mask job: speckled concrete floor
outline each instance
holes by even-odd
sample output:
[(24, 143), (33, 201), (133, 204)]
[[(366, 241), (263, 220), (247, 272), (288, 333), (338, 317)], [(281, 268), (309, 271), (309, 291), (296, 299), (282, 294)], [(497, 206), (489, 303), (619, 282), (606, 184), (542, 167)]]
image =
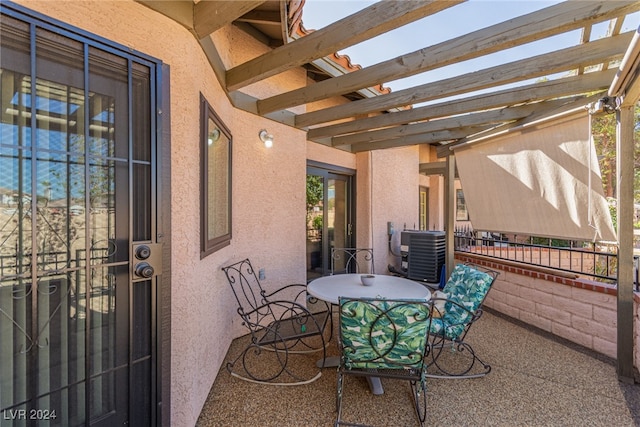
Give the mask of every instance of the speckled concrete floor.
[[(640, 426), (640, 384), (630, 385), (618, 381), (614, 361), (487, 311), (470, 332), (468, 340), (483, 358), (493, 366), (489, 376), (478, 379), (452, 380), (428, 379), (428, 409), (426, 425), (437, 426)], [(335, 419), (336, 372), (334, 368), (325, 368), (321, 378), (311, 384), (300, 386), (266, 386), (237, 380), (222, 367), (198, 420), (197, 426), (279, 426), (332, 426)], [(408, 383), (404, 381), (383, 380), (385, 394), (372, 395), (364, 378), (347, 377), (342, 420), (383, 427), (417, 426)], [(303, 367), (312, 366), (318, 355), (296, 357), (291, 361)], [(242, 347), (240, 338), (233, 343), (228, 356), (237, 354)]]

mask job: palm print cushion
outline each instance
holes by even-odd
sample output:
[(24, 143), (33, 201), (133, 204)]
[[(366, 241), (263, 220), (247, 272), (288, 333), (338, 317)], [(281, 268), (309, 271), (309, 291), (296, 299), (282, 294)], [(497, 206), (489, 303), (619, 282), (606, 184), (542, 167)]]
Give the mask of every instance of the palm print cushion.
[(408, 302), (403, 302), (391, 300), (358, 300), (340, 299), (340, 329), (343, 352), (343, 362), (347, 368), (374, 369), (385, 369), (416, 368), (421, 366), (426, 344), (430, 307), (422, 301)]
[[(433, 319), (430, 326), (430, 332), (434, 334), (443, 334), (450, 339), (455, 339), (464, 331), (466, 324), (472, 319), (472, 314), (477, 310), (484, 299), (493, 282), (494, 278), (490, 275), (463, 264), (457, 264), (452, 273), (443, 290), (447, 297), (442, 317)], [(467, 309), (468, 311), (462, 309), (451, 301), (459, 304)]]

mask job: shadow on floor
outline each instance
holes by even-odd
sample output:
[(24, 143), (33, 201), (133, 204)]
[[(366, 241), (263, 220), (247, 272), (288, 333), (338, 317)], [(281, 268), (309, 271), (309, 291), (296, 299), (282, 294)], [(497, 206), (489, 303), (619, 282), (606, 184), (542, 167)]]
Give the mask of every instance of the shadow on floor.
[[(453, 380), (429, 379), (427, 425), (506, 426), (640, 426), (640, 385), (618, 382), (614, 361), (608, 358), (492, 312), (486, 312), (467, 337), (481, 357), (492, 365), (492, 373), (481, 379)], [(250, 383), (234, 378), (222, 367), (200, 415), (197, 426), (293, 426), (297, 427), (332, 426), (335, 419), (336, 368), (324, 368), (321, 379), (304, 386), (268, 386)], [(343, 420), (381, 427), (417, 426), (408, 383), (383, 379), (385, 394), (378, 396), (371, 394), (365, 379), (347, 378)], [(313, 366), (317, 355), (297, 356), (295, 363)], [(238, 354), (244, 337), (232, 343), (227, 359)], [(335, 345), (330, 350), (336, 353)]]

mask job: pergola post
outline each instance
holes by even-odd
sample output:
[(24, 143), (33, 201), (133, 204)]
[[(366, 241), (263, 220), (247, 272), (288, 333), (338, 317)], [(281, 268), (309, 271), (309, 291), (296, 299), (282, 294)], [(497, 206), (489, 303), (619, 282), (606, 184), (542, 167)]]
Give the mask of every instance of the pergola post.
[(445, 188), (445, 234), (446, 254), (445, 259), (447, 279), (451, 275), (454, 265), (454, 232), (455, 204), (456, 200), (455, 195), (455, 171), (456, 167), (455, 162), (455, 155), (451, 153), (446, 157)]
[(634, 199), (633, 194), (634, 170), (634, 117), (633, 113), (634, 104), (622, 106), (616, 110), (616, 118), (617, 122), (616, 137), (617, 165), (616, 169), (617, 189), (617, 232), (618, 246), (617, 315), (617, 371), (619, 380), (629, 383), (634, 383), (633, 358), (634, 354), (633, 313), (633, 219)]

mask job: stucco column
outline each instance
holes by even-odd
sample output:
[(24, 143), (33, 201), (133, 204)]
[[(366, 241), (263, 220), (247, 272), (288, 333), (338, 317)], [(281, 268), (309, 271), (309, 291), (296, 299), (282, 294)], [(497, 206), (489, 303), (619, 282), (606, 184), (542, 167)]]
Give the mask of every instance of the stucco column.
[(357, 240), (355, 243), (356, 247), (367, 248), (373, 247), (372, 224), (372, 174), (372, 152), (368, 151), (356, 154), (357, 173), (356, 182), (356, 206), (357, 228), (356, 236)]

